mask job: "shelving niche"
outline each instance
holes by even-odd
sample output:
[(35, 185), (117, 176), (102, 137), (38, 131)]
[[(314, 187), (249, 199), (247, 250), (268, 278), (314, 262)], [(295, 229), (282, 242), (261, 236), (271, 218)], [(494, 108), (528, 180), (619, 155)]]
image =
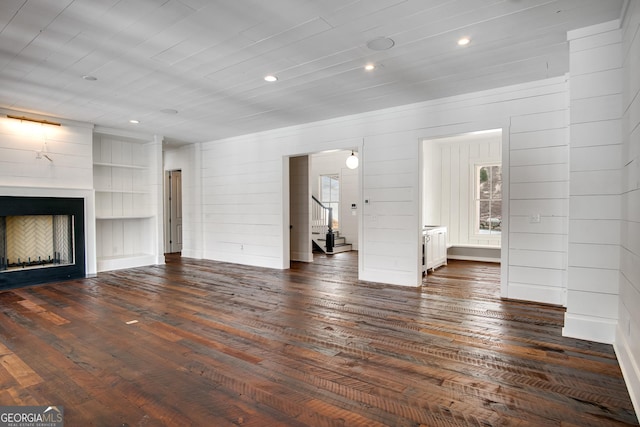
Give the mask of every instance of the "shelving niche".
[(93, 169), (95, 194), (97, 271), (104, 271), (156, 264), (160, 258), (159, 242), (161, 237), (158, 233), (159, 213), (159, 198), (161, 143), (105, 134), (95, 133), (93, 141)]

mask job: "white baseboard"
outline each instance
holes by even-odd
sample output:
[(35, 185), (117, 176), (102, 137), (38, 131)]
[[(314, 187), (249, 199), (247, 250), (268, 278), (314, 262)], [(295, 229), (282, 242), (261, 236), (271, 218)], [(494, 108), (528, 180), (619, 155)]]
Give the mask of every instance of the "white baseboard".
[(292, 252), (290, 258), (291, 261), (309, 262), (313, 262), (313, 253), (311, 252)]
[(414, 287), (418, 287), (422, 285), (422, 281), (417, 278), (417, 275), (405, 272), (393, 272), (386, 270), (364, 269), (359, 269), (359, 280), (381, 283), (400, 286)]
[(632, 350), (624, 334), (618, 325), (616, 329), (616, 341), (614, 345), (614, 349), (629, 393), (636, 415), (640, 420), (640, 369), (632, 353)]
[(561, 306), (564, 304), (566, 290), (558, 287), (551, 287), (532, 284), (509, 282), (507, 286), (507, 294), (503, 297), (510, 299), (521, 300)]
[(616, 329), (617, 322), (612, 320), (586, 316), (569, 313), (565, 313), (565, 319), (564, 326), (562, 330), (562, 335), (568, 337), (609, 344), (613, 344), (615, 339)]
[(181, 252), (181, 256), (186, 258), (201, 259), (203, 258), (202, 253), (202, 252), (198, 250), (194, 250), (186, 249), (182, 248), (184, 249)]

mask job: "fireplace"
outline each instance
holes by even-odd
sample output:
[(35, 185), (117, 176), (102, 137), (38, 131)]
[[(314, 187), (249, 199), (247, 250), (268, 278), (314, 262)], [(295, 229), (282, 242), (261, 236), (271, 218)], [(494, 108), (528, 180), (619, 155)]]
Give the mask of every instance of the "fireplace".
[(84, 198), (20, 197), (0, 196), (0, 289), (4, 289), (56, 281), (85, 277)]

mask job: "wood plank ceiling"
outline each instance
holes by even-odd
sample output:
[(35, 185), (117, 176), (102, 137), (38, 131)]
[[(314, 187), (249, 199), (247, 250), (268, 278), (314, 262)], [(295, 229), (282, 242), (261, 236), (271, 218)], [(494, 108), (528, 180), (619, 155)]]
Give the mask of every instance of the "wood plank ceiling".
[[(134, 130), (163, 135), (172, 140), (187, 142), (206, 141), (539, 79), (562, 75), (569, 70), (566, 31), (619, 18), (626, 0), (270, 0), (54, 0), (3, 0), (0, 4), (0, 107), (83, 121), (107, 127), (128, 129), (130, 118), (141, 121)], [(387, 36), (396, 42), (393, 48), (383, 51), (367, 49), (367, 41)], [(461, 48), (456, 42), (462, 36), (471, 37), (471, 44)], [(267, 74), (278, 75), (278, 82), (269, 84), (262, 79)], [(377, 64), (372, 73), (362, 69), (367, 62)], [(95, 81), (84, 80), (83, 76), (95, 76)]]

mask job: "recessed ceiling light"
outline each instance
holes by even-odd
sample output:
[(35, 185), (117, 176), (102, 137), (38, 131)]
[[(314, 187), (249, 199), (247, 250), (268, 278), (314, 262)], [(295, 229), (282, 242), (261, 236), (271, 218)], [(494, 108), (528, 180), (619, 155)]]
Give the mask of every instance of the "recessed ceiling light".
[(268, 82), (275, 82), (279, 79), (276, 76), (272, 75), (268, 75), (264, 77), (264, 80)]
[(134, 124), (139, 124), (140, 122), (140, 121), (135, 119), (131, 119), (130, 121), (129, 119), (129, 123)]
[(470, 42), (470, 38), (468, 37), (463, 37), (459, 39), (457, 43), (460, 46), (464, 46), (469, 44)]
[(379, 51), (387, 50), (393, 47), (396, 43), (391, 38), (385, 37), (378, 37), (367, 42), (367, 47), (372, 50)]
[(373, 64), (366, 64), (364, 68), (367, 71), (371, 71), (375, 69), (377, 67)]
[(85, 80), (90, 81), (96, 81), (97, 79), (97, 77), (90, 75), (84, 75), (81, 77)]

